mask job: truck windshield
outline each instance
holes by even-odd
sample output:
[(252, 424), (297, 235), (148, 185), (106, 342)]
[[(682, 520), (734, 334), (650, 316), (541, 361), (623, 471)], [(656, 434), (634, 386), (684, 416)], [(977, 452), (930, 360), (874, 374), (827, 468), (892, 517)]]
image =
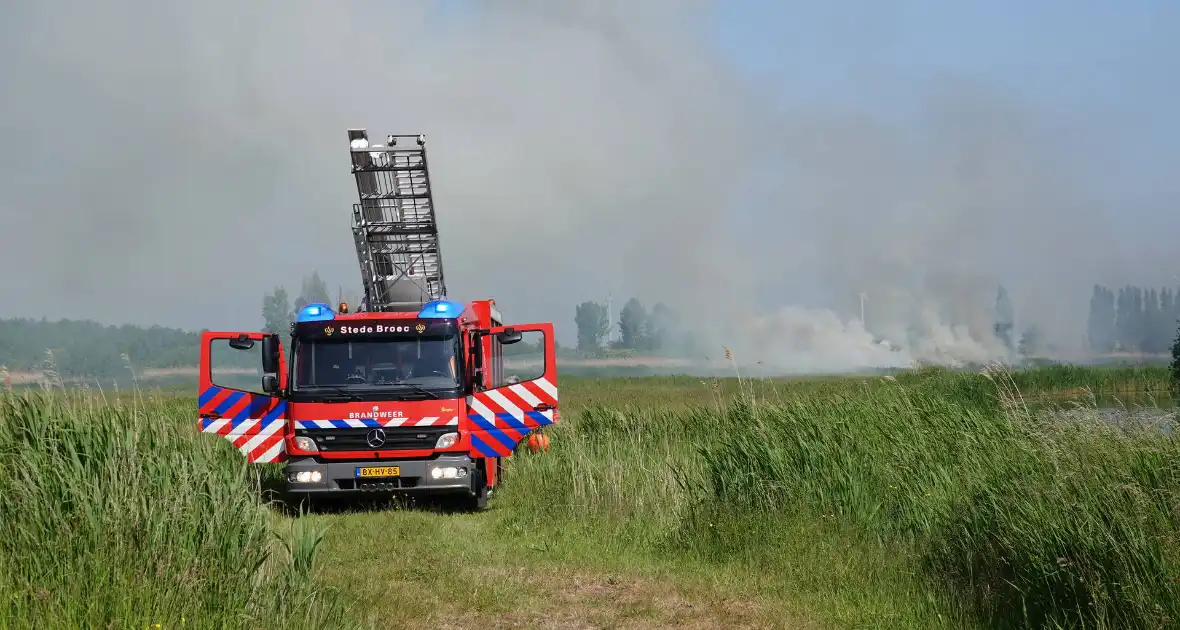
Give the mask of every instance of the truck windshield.
[(320, 388), (359, 390), (394, 388), (399, 385), (413, 386), (417, 389), (455, 389), (461, 386), (458, 334), (376, 339), (320, 339), (300, 341), (295, 348), (293, 390), (311, 391)]

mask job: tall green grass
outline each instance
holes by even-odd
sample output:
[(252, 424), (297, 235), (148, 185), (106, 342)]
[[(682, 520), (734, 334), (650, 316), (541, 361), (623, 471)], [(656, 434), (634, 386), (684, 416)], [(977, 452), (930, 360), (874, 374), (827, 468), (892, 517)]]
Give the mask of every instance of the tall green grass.
[[(1180, 446), (1160, 430), (1102, 422), (1091, 408), (1069, 410), (1024, 402), (1021, 394), (1086, 387), (1103, 392), (1156, 374), (1148, 370), (1068, 369), (1049, 367), (1004, 376), (928, 369), (893, 377), (796, 380), (562, 379), (563, 423), (551, 429), (552, 451), (509, 459), (505, 485), (491, 511), (472, 516), (473, 545), (491, 543), (490, 532), (521, 551), (522, 564), (544, 561), (619, 566), (645, 558), (714, 580), (736, 580), (727, 590), (774, 598), (821, 627), (1170, 627), (1180, 619)], [(344, 627), (344, 599), (317, 586), (318, 543), (325, 534), (304, 519), (284, 520), (258, 500), (256, 470), (221, 440), (194, 431), (192, 398), (146, 398), (135, 391), (109, 399), (56, 392), (0, 396), (0, 627), (179, 627)]]
[(1087, 389), (1097, 393), (1168, 392), (1171, 388), (1171, 376), (1167, 365), (1142, 365), (1098, 367), (1062, 364), (1015, 371), (1010, 374), (1011, 381), (1022, 391), (1028, 393), (1048, 393), (1076, 389)]
[(273, 532), (271, 512), (257, 500), (255, 472), (233, 450), (197, 434), (191, 422), (177, 422), (193, 416), (191, 400), (131, 398), (105, 404), (95, 398), (55, 393), (0, 395), (0, 582), (0, 625), (13, 628), (152, 627), (172, 628), (337, 627), (340, 611), (315, 589), (312, 568), (319, 532), (302, 527)]
[(548, 530), (551, 541), (597, 535), (604, 553), (648, 553), (728, 566), (737, 564), (760, 576), (765, 588), (808, 598), (837, 625), (876, 623), (931, 626), (1161, 628), (1180, 623), (1180, 445), (1157, 427), (1117, 426), (1096, 418), (1096, 410), (1035, 407), (1026, 404), (1012, 376), (937, 371), (800, 396), (789, 393), (770, 400), (748, 396), (677, 411), (612, 410), (594, 406), (554, 430), (550, 454), (514, 460), (502, 500), (515, 506), (507, 523), (513, 535)]
[[(781, 378), (761, 378), (757, 372), (742, 372), (743, 378), (708, 378), (688, 376), (626, 377), (590, 378), (560, 374), (563, 412), (594, 406), (613, 409), (687, 408), (693, 406), (715, 406), (719, 400), (728, 400), (738, 395), (752, 396), (759, 401), (774, 402), (791, 398), (859, 394), (867, 389), (876, 390), (892, 382), (912, 387), (930, 379), (938, 380), (960, 374), (973, 383), (972, 371), (954, 371), (938, 367), (928, 366), (895, 374), (892, 381), (882, 377), (861, 375)], [(1010, 379), (1024, 396), (1036, 397), (1079, 392), (1084, 389), (1098, 396), (1139, 393), (1168, 393), (1172, 388), (1168, 365), (1154, 365), (1101, 367), (1070, 365), (1054, 365), (1011, 371)]]

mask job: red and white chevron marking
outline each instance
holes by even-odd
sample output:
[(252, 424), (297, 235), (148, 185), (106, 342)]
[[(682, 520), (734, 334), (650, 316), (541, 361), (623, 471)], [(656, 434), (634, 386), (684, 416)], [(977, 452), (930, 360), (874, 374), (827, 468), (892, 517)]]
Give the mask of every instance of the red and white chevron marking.
[(287, 460), (283, 432), (286, 422), (285, 418), (272, 419), (263, 424), (261, 418), (252, 418), (242, 422), (235, 427), (229, 419), (201, 419), (201, 432), (217, 434), (228, 440), (252, 463), (275, 463)]
[(470, 398), (471, 411), (494, 423), (499, 427), (514, 427), (512, 423), (508, 422), (496, 415), (500, 413), (508, 414), (518, 421), (517, 426), (521, 423), (531, 426), (537, 423), (526, 419), (525, 412), (540, 413), (551, 423), (554, 418), (554, 409), (538, 412), (534, 411), (535, 406), (545, 403), (556, 406), (558, 401), (558, 388), (544, 376), (537, 379), (505, 386), (476, 394)]
[(354, 428), (373, 428), (445, 426), (454, 426), (458, 424), (459, 416), (451, 417), (395, 418), (382, 420), (368, 419), (336, 419), (314, 420), (300, 420), (294, 422), (297, 429), (331, 429)]

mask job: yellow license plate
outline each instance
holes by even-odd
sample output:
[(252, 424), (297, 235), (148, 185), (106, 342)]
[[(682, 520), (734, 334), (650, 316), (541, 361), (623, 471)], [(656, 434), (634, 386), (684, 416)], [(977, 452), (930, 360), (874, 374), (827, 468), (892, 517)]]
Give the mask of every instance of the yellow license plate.
[(400, 466), (387, 466), (385, 467), (357, 467), (355, 473), (357, 478), (392, 477), (396, 477), (400, 476)]

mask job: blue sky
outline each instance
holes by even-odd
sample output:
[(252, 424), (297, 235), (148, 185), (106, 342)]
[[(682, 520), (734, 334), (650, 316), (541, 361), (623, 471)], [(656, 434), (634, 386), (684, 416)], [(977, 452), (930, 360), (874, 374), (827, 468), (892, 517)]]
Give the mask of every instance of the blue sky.
[[(1087, 163), (1101, 174), (1086, 184), (1102, 198), (1118, 232), (1111, 247), (1124, 249), (1130, 270), (1155, 261), (1148, 254), (1137, 260), (1136, 243), (1155, 241), (1176, 224), (1167, 214), (1171, 201), (1159, 183), (1175, 179), (1171, 173), (1180, 159), (1180, 80), (1180, 3), (1154, 0), (1120, 3), (1080, 0), (936, 2), (925, 0), (802, 2), (779, 0), (716, 0), (712, 16), (713, 39), (700, 45), (715, 46), (768, 98), (782, 108), (835, 108), (867, 114), (921, 131), (920, 111), (933, 83), (948, 77), (970, 79), (1007, 95), (1063, 126), (1083, 130), (1077, 141), (1105, 153)], [(481, 3), (470, 0), (445, 0), (438, 5), (443, 19), (470, 17)], [(764, 216), (739, 209), (733, 230), (755, 234)], [(802, 292), (791, 296), (798, 304), (825, 299), (802, 287)], [(767, 176), (777, 179), (776, 164), (767, 164)]]
[[(1174, 230), (1175, 171), (1180, 153), (1180, 3), (1152, 0), (1122, 3), (1066, 0), (962, 2), (897, 1), (784, 2), (750, 0), (716, 3), (717, 43), (730, 59), (782, 107), (832, 107), (868, 113), (874, 117), (917, 126), (922, 89), (943, 76), (966, 78), (998, 88), (1061, 125), (1083, 130), (1077, 138), (1085, 146), (1100, 147), (1103, 154), (1091, 161), (1101, 172), (1086, 184), (1101, 198), (1115, 228), (1110, 247), (1120, 250), (1130, 274), (1157, 265), (1162, 244), (1158, 235)], [(751, 215), (742, 227), (748, 229), (759, 220)]]
[[(914, 103), (909, 95), (940, 72), (974, 77), (1002, 87), (1070, 122), (1119, 118), (1127, 175), (1161, 175), (1171, 171), (1180, 141), (1180, 125), (1175, 121), (1180, 105), (1180, 3), (1155, 0), (1122, 3), (1066, 0), (962, 2), (897, 1), (783, 2), (750, 0), (717, 3), (718, 44), (748, 76), (763, 84), (782, 102), (866, 108), (881, 116), (907, 117)], [(1133, 186), (1120, 188), (1121, 194), (1141, 194)]]
[[(769, 82), (789, 78), (782, 91), (821, 101), (861, 103), (865, 88), (886, 87), (875, 95), (902, 99), (907, 83), (941, 71), (964, 72), (1004, 84), (1055, 108), (1107, 107), (1161, 113), (1144, 98), (1175, 101), (1174, 63), (1180, 44), (1170, 42), (1179, 34), (1180, 3), (1144, 0), (1132, 3), (1043, 1), (1033, 3), (1002, 0), (971, 3), (941, 3), (900, 0), (891, 2), (720, 2), (716, 13), (720, 45), (749, 73)], [(871, 69), (871, 76), (857, 72)]]

